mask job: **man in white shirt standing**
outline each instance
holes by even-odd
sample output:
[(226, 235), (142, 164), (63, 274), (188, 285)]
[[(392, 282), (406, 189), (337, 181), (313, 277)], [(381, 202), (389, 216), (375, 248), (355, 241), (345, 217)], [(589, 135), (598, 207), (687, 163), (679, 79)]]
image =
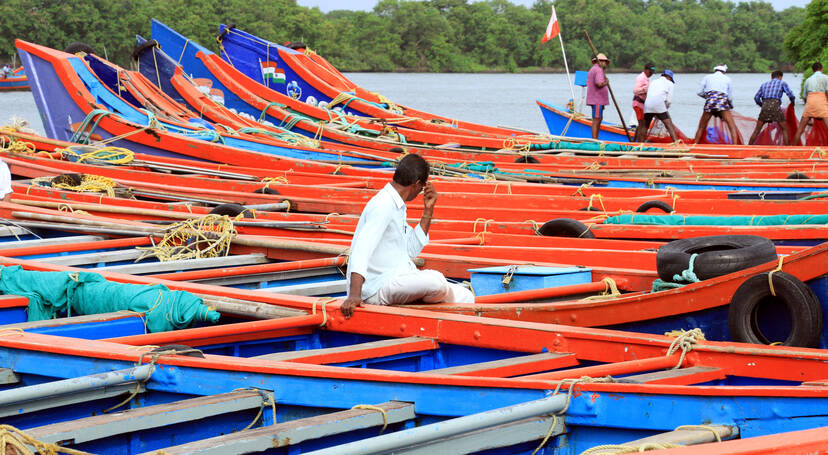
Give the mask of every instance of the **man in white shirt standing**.
[(705, 135), (709, 121), (712, 116), (721, 117), (728, 126), (730, 134), (730, 140), (732, 144), (737, 144), (739, 136), (731, 111), (733, 107), (733, 96), (731, 79), (725, 74), (728, 69), (727, 65), (723, 64), (715, 67), (713, 73), (704, 77), (700, 85), (697, 95), (706, 99), (696, 134), (694, 139), (694, 143), (699, 143)]
[[(364, 304), (385, 305), (404, 304), (420, 300), (426, 303), (450, 302), (473, 303), (474, 297), (470, 290), (461, 285), (449, 283), (440, 272), (432, 270), (418, 270), (412, 261), (428, 242), (428, 233), (436, 201), (438, 196), (431, 182), (427, 182), (430, 166), (420, 155), (410, 154), (402, 158), (398, 164), (392, 180), (369, 201), (362, 213), (352, 240), (346, 276), (348, 295), (339, 309), (347, 319), (353, 314), (354, 308)], [(413, 229), (407, 224), (406, 203), (414, 199), (423, 191), (424, 208), (419, 224)]]
[(677, 141), (677, 135), (668, 110), (672, 100), (674, 89), (674, 72), (666, 68), (660, 77), (649, 84), (644, 105), (643, 113), (643, 118), (637, 127), (635, 141), (638, 142), (643, 142), (646, 138), (650, 123), (655, 118), (663, 122), (673, 142)]

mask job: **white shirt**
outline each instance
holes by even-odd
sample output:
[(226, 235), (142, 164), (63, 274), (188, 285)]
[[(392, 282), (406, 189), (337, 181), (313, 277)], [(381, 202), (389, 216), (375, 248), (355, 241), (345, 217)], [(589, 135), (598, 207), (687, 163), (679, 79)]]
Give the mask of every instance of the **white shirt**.
[(350, 278), (352, 273), (358, 273), (365, 278), (360, 297), (364, 300), (376, 294), (381, 287), (392, 278), (401, 273), (417, 270), (411, 258), (415, 258), (422, 250), (429, 240), (419, 224), (413, 230), (406, 222), (406, 204), (392, 185), (388, 183), (366, 205), (361, 215), (352, 240), (346, 275), (347, 285), (350, 291)]
[(0, 199), (11, 193), (12, 193), (11, 180), (11, 176), (10, 171), (8, 165), (4, 161), (0, 160)]
[(644, 105), (644, 113), (662, 113), (667, 112), (672, 100), (674, 88), (674, 83), (664, 76), (663, 76), (650, 83)]
[(712, 91), (718, 91), (727, 94), (728, 99), (732, 100), (733, 99), (731, 79), (723, 73), (719, 71), (715, 71), (715, 72), (704, 77), (701, 82), (699, 90), (697, 93), (698, 96), (705, 98), (705, 93)]

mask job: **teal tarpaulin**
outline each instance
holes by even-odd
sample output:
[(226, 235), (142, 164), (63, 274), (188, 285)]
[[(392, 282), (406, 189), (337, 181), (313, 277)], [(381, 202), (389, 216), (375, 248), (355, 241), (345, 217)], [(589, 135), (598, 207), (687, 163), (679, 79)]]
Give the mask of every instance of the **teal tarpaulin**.
[(670, 215), (624, 214), (607, 218), (603, 224), (661, 225), (706, 225), (729, 226), (759, 226), (828, 224), (828, 215), (781, 215), (759, 216), (692, 216)]
[(33, 321), (55, 318), (58, 313), (66, 312), (68, 316), (95, 314), (128, 310), (144, 314), (148, 332), (161, 332), (188, 327), (193, 321), (217, 322), (221, 314), (204, 305), (201, 298), (184, 291), (172, 291), (163, 285), (144, 285), (110, 282), (97, 273), (85, 272), (45, 272), (24, 270), (19, 266), (0, 266), (0, 293), (24, 296), (29, 299), (28, 320)]
[(594, 142), (573, 142), (562, 141), (558, 142), (552, 142), (541, 144), (530, 144), (530, 150), (571, 150), (594, 151), (627, 151), (631, 152), (638, 151), (663, 151), (663, 149), (652, 147), (647, 147), (627, 145), (614, 143)]

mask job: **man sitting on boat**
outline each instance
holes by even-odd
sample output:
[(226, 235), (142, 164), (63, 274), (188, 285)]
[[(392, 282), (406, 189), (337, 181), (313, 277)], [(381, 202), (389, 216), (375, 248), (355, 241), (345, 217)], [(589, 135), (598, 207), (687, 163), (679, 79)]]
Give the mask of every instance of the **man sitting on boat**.
[[(470, 290), (461, 285), (449, 283), (440, 272), (432, 270), (418, 270), (412, 261), (428, 242), (428, 233), (436, 201), (438, 196), (431, 182), (427, 182), (429, 174), (429, 163), (419, 155), (411, 154), (400, 159), (392, 180), (369, 201), (361, 215), (352, 240), (346, 275), (348, 286), (348, 295), (340, 309), (347, 318), (353, 314), (354, 308), (363, 304), (384, 305), (404, 304), (420, 300), (425, 303), (454, 302), (471, 303), (475, 299)], [(412, 229), (407, 223), (406, 204), (423, 192), (424, 208), (418, 225)]]
[(702, 81), (697, 95), (706, 99), (704, 106), (703, 111), (693, 143), (699, 143), (705, 135), (707, 130), (707, 126), (712, 116), (721, 117), (727, 125), (731, 135), (730, 139), (733, 144), (737, 143), (738, 139), (738, 132), (731, 112), (733, 96), (731, 79), (725, 74), (728, 69), (727, 65), (724, 64), (714, 67), (714, 72), (706, 76)]
[(771, 75), (771, 80), (762, 84), (755, 95), (754, 100), (761, 108), (755, 128), (749, 140), (748, 144), (753, 145), (758, 135), (765, 123), (770, 123), (777, 122), (782, 130), (785, 145), (790, 145), (790, 137), (787, 123), (781, 109), (781, 98), (784, 94), (789, 97), (791, 104), (795, 104), (795, 96), (786, 82), (782, 80), (783, 75), (782, 71), (776, 70)]
[(598, 53), (592, 60), (594, 65), (589, 71), (587, 77), (587, 93), (586, 102), (592, 109), (591, 115), (592, 117), (592, 138), (597, 139), (599, 134), (601, 124), (603, 117), (603, 113), (605, 106), (609, 104), (608, 80), (605, 75), (605, 69), (609, 64), (609, 59), (602, 53)]
[(0, 78), (7, 78), (12, 72), (11, 66), (7, 63), (2, 67), (2, 70), (0, 70)]
[(813, 117), (814, 121), (821, 119), (828, 128), (828, 76), (822, 73), (823, 65), (819, 62), (815, 62), (812, 66), (813, 74), (804, 82), (803, 89), (803, 97), (806, 103), (799, 126), (792, 143), (797, 145), (805, 128)]

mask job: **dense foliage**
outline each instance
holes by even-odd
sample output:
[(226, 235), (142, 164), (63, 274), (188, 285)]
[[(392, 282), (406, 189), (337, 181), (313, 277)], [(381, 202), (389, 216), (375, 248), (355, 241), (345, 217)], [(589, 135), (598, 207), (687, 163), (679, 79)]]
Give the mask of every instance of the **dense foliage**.
[[(324, 15), (319, 9), (299, 7), (294, 0), (168, 0), (161, 2), (146, 0), (3, 0), (0, 4), (0, 57), (12, 54), (14, 37), (61, 49), (74, 40), (85, 42), (110, 59), (126, 65), (135, 42), (134, 34), (149, 35), (149, 18), (155, 17), (203, 45), (215, 49), (217, 26), (220, 22), (236, 24), (239, 28), (278, 42), (302, 40), (344, 71), (384, 71), (405, 70), (456, 72), (563, 67), (558, 40), (539, 45), (554, 3), (558, 13), (570, 66), (582, 69), (589, 65), (590, 52), (582, 30), (588, 30), (596, 46), (613, 60), (613, 67), (637, 69), (650, 59), (659, 67), (706, 72), (722, 61), (734, 71), (765, 71), (810, 57), (818, 50), (825, 56), (826, 18), (827, 0), (814, 0), (805, 19), (805, 10), (797, 7), (776, 12), (769, 3), (758, 1), (735, 3), (719, 0), (537, 0), (531, 8), (514, 5), (507, 0), (470, 1), (466, 0), (381, 0), (371, 12), (337, 10)], [(785, 42), (795, 59), (788, 59), (783, 52), (783, 40), (789, 30), (800, 31)], [(814, 38), (807, 34), (818, 27), (822, 34)]]
[(784, 45), (791, 58), (795, 63), (795, 68), (799, 71), (805, 71), (806, 76), (811, 74), (810, 65), (816, 61), (821, 61), (823, 65), (828, 66), (828, 0), (812, 0), (807, 7), (804, 19), (792, 28), (784, 41)]

